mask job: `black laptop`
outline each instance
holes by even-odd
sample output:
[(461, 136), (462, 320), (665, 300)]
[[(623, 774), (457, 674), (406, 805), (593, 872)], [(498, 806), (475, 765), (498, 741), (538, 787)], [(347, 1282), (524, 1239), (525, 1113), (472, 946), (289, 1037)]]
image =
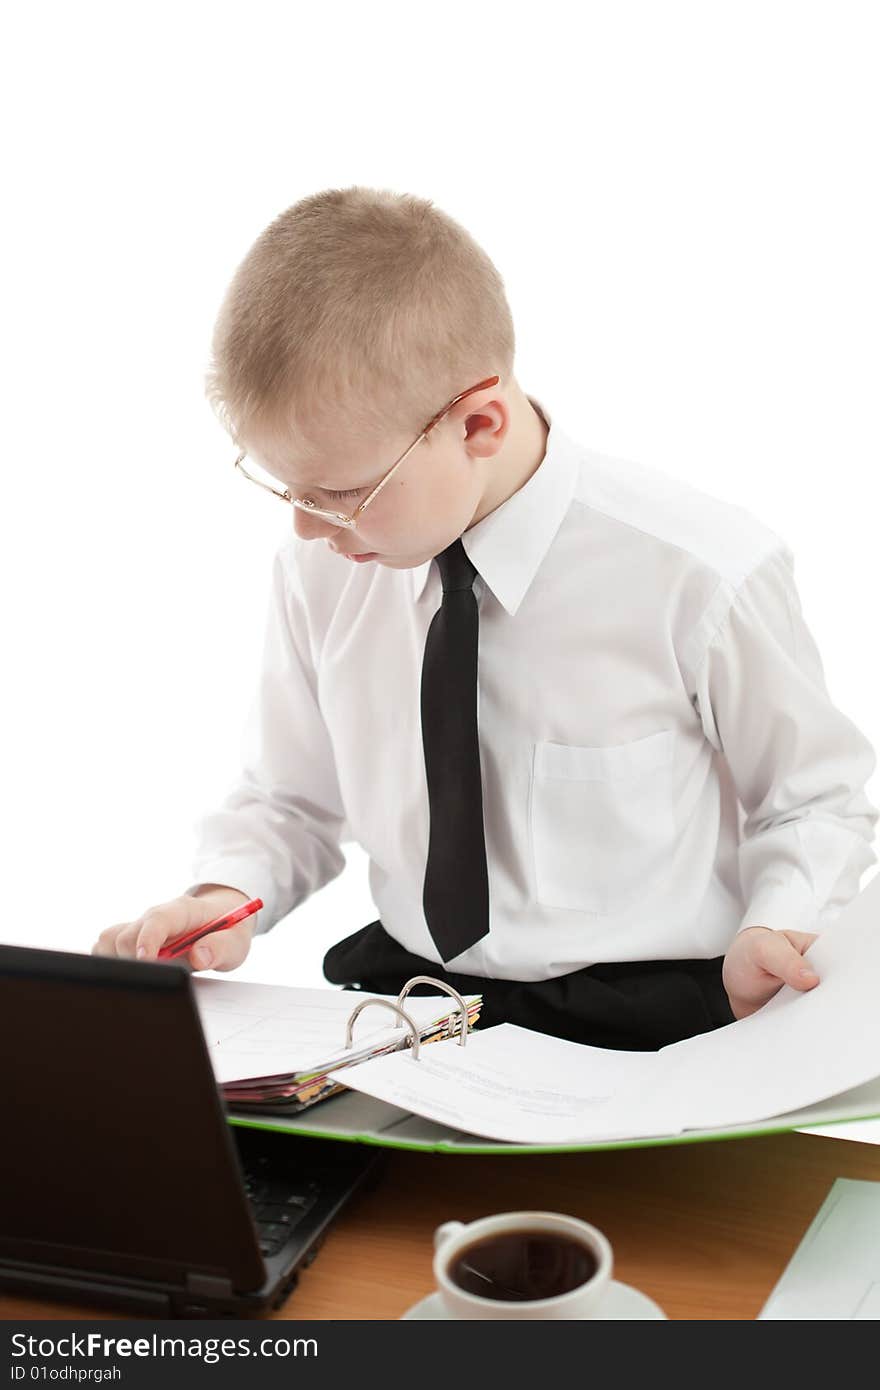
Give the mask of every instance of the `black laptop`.
[(187, 968), (177, 963), (156, 964), (0, 945), (0, 1290), (137, 1310), (159, 1317), (255, 1316), (284, 1302), (340, 1208), (377, 1169), (377, 1151), (361, 1144), (314, 1139), (271, 1130), (230, 1126), (213, 1074)]

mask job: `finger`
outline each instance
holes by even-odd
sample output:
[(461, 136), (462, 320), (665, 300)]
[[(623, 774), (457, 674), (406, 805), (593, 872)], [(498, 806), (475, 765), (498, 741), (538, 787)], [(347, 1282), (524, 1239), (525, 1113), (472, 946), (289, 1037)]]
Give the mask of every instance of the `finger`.
[(799, 950), (787, 938), (786, 934), (774, 932), (758, 941), (756, 958), (761, 967), (770, 974), (796, 989), (803, 990), (811, 988), (818, 983), (818, 975), (804, 960)]
[(137, 958), (143, 960), (157, 960), (159, 950), (167, 940), (179, 934), (186, 929), (186, 924), (182, 922), (180, 912), (176, 910), (173, 912), (161, 905), (147, 911), (140, 920), (133, 951)]
[(130, 925), (129, 923), (116, 924), (101, 931), (97, 940), (91, 949), (91, 955), (108, 955), (112, 956), (116, 954), (116, 938), (124, 929)]
[(194, 969), (211, 969), (219, 971), (227, 971), (232, 970), (242, 963), (248, 953), (252, 934), (252, 925), (246, 921), (226, 930), (211, 934), (190, 949), (189, 958)]
[(140, 918), (137, 921), (123, 926), (115, 938), (115, 954), (122, 958), (132, 958), (135, 954), (135, 948), (140, 922)]
[(206, 912), (205, 901), (185, 896), (156, 906), (148, 910), (140, 920), (140, 929), (136, 939), (135, 953), (139, 959), (151, 960), (157, 958), (159, 949), (185, 933), (205, 924), (210, 918), (210, 911)]

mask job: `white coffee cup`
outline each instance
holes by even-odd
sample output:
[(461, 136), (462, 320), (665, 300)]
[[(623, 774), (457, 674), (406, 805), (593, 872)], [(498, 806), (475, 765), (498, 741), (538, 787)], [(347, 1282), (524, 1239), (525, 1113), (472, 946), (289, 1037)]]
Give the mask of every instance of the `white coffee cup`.
[[(434, 1237), (435, 1254), (433, 1267), (439, 1293), (448, 1316), (454, 1319), (518, 1319), (587, 1319), (595, 1316), (611, 1280), (613, 1261), (611, 1246), (600, 1230), (577, 1218), (545, 1211), (515, 1211), (482, 1218), (466, 1224), (454, 1220), (437, 1227)], [(585, 1281), (569, 1291), (550, 1297), (530, 1300), (489, 1298), (467, 1291), (454, 1281), (450, 1275), (460, 1254), (470, 1246), (489, 1237), (537, 1231), (572, 1238), (586, 1246), (595, 1261), (595, 1268)]]

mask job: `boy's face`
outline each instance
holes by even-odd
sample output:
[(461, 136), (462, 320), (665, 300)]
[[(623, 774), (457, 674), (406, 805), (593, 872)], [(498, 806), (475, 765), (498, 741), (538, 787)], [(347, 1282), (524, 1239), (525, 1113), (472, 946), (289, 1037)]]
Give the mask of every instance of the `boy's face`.
[[(414, 448), (351, 528), (293, 508), (293, 525), (303, 539), (324, 542), (340, 558), (339, 563), (373, 563), (394, 569), (415, 568), (441, 552), (481, 516), (494, 456), (498, 453), (508, 429), (509, 414), (505, 401), (497, 396), (476, 412), (466, 400)], [(298, 497), (311, 498), (318, 507), (351, 515), (412, 443), (412, 436), (391, 435), (378, 446), (336, 428), (332, 442), (322, 432), (321, 463), (300, 469), (257, 439), (249, 441), (248, 455)]]

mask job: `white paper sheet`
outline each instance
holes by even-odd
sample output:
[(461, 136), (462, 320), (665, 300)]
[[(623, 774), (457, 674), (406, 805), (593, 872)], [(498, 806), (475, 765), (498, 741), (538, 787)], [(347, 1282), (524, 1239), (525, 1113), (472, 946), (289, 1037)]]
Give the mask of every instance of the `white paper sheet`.
[(646, 1137), (760, 1121), (805, 1107), (880, 1077), (880, 879), (878, 875), (811, 947), (809, 954), (821, 983), (806, 994), (785, 986), (763, 1009), (745, 1019), (651, 1053), (623, 1053), (586, 1047), (506, 1025), (474, 1033), (463, 1050), (440, 1042), (422, 1062), (405, 1053), (360, 1064), (338, 1079), (348, 1086), (432, 1120), (480, 1136), (517, 1143), (572, 1143), (602, 1139)]
[(826, 1199), (759, 1315), (759, 1320), (877, 1320), (880, 1316), (880, 1182), (838, 1178), (834, 1183)]
[[(397, 996), (369, 996), (357, 991), (285, 987), (198, 978), (193, 979), (195, 997), (216, 1080), (220, 1083), (300, 1072), (309, 1073), (343, 1062), (346, 1023), (354, 1008), (368, 997), (385, 998), (394, 1003)], [(399, 1042), (405, 1035), (403, 1028), (394, 1029), (394, 1016), (384, 1009), (366, 1009), (359, 1015), (354, 1027), (352, 1056), (385, 1044)], [(421, 1030), (459, 1007), (448, 995), (408, 996), (403, 1007)]]
[(880, 1074), (880, 1009), (876, 1006), (880, 989), (880, 879), (876, 879), (815, 942), (807, 954), (820, 978), (820, 984), (804, 994), (785, 985), (761, 1010), (735, 1023), (662, 1049), (662, 1082), (670, 1099), (686, 1105), (688, 1127), (699, 1128), (754, 1121), (803, 1107), (869, 1081)]
[(494, 1139), (520, 1143), (568, 1144), (580, 1139), (627, 1137), (636, 1123), (640, 1133), (655, 1135), (669, 1132), (669, 1108), (659, 1102), (653, 1082), (660, 1054), (606, 1050), (574, 1044), (507, 1023), (471, 1034), (464, 1049), (447, 1041), (433, 1045), (415, 1060), (409, 1052), (361, 1063), (349, 1072), (330, 1073), (344, 1085), (454, 1128)]

